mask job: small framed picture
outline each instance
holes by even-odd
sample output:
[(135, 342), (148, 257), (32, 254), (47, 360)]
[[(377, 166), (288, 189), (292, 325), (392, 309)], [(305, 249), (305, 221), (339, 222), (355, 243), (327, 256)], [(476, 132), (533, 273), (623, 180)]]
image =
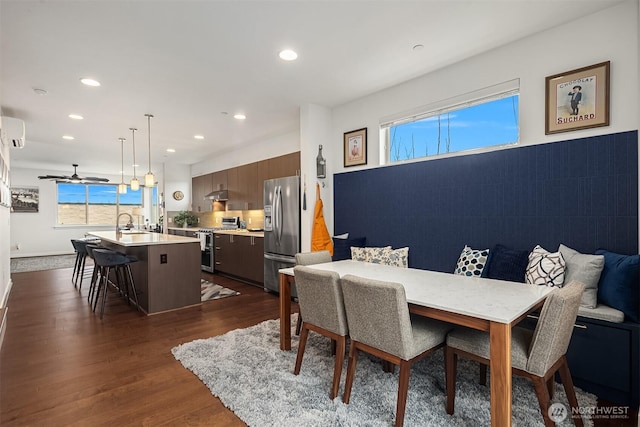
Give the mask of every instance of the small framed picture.
[(360, 165), (367, 165), (367, 128), (360, 129), (344, 133), (344, 167)]
[(550, 134), (609, 125), (609, 114), (610, 62), (608, 61), (546, 77), (546, 101), (545, 134)]

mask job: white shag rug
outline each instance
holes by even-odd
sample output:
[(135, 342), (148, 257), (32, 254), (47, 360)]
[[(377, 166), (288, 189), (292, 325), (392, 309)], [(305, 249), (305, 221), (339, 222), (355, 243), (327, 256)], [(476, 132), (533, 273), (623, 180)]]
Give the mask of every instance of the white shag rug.
[[(198, 340), (180, 345), (172, 349), (173, 356), (190, 370), (232, 411), (249, 426), (388, 426), (394, 424), (399, 370), (395, 368), (395, 374), (385, 373), (380, 363), (360, 353), (349, 405), (341, 403), (347, 362), (346, 358), (338, 397), (332, 401), (329, 396), (334, 360), (330, 353), (329, 340), (313, 332), (309, 336), (300, 375), (293, 375), (298, 339), (293, 334), (292, 351), (280, 351), (279, 346), (279, 320), (268, 320), (252, 327), (232, 331), (220, 336)], [(478, 364), (459, 358), (456, 388), (455, 415), (449, 416), (445, 410), (445, 389), (443, 349), (414, 365), (411, 374), (404, 426), (477, 426), (490, 425), (490, 388), (478, 384)], [(524, 379), (513, 376), (513, 421), (516, 426), (544, 426), (532, 384)], [(580, 406), (596, 406), (596, 396), (576, 389)], [(561, 384), (556, 384), (555, 402), (561, 402), (569, 406)], [(574, 425), (570, 417), (557, 425)], [(590, 420), (585, 420), (585, 425), (591, 425)]]

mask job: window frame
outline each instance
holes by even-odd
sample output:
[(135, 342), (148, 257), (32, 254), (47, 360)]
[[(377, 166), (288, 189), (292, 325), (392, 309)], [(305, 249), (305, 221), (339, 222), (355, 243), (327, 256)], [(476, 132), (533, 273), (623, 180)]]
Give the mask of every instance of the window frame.
[[(495, 151), (510, 146), (520, 144), (520, 79), (513, 79), (499, 84), (442, 100), (407, 111), (382, 118), (379, 126), (381, 153), (380, 160), (382, 165), (388, 165), (406, 162), (422, 161), (439, 158), (467, 155), (471, 153)], [(391, 128), (400, 125), (415, 122), (494, 101), (506, 98), (516, 96), (518, 100), (517, 133), (517, 141), (506, 143), (501, 143), (456, 151), (446, 152), (398, 160), (392, 160), (391, 149)]]

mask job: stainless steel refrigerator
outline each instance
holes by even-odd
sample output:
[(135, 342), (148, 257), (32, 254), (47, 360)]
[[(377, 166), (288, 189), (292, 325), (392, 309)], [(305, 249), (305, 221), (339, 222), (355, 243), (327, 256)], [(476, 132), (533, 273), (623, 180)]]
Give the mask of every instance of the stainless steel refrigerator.
[[(298, 176), (288, 177), (268, 180), (264, 181), (264, 290), (279, 292), (279, 269), (295, 266), (295, 254), (300, 251), (300, 180)], [(294, 288), (292, 286), (292, 296), (297, 296)]]

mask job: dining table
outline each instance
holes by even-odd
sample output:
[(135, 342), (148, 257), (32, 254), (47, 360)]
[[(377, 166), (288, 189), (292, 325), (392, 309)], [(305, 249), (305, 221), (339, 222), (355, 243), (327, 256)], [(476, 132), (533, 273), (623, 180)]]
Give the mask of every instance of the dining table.
[[(511, 329), (531, 312), (541, 308), (546, 298), (555, 288), (523, 283), (468, 276), (411, 268), (407, 268), (350, 260), (345, 260), (306, 266), (311, 268), (336, 272), (341, 277), (348, 274), (371, 279), (403, 284), (410, 312), (419, 315), (490, 333), (490, 365), (491, 425), (497, 427), (512, 426), (512, 374), (511, 351)], [(293, 267), (279, 270), (280, 350), (291, 350), (291, 284), (295, 282), (294, 271)]]

